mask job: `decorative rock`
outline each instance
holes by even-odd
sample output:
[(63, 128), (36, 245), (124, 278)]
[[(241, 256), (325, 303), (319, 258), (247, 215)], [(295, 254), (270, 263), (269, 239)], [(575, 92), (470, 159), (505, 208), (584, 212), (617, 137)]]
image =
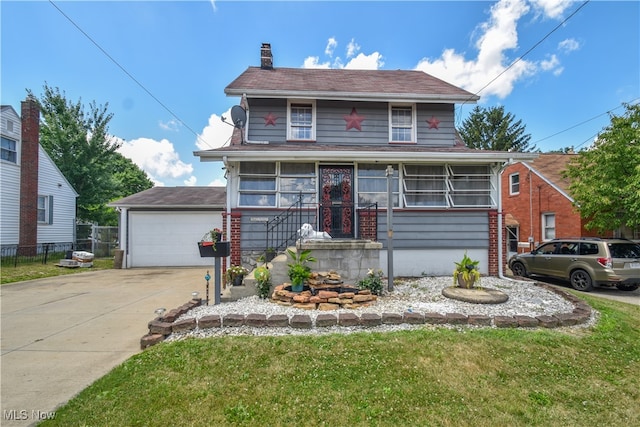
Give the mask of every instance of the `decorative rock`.
[(404, 323), (413, 324), (424, 324), (425, 322), (425, 318), (424, 314), (415, 312), (405, 312), (403, 315)]
[(383, 313), (382, 316), (382, 323), (385, 324), (399, 324), (403, 323), (403, 318), (401, 314), (397, 313)]
[(220, 315), (207, 315), (209, 316), (204, 316), (199, 319), (198, 322), (198, 327), (202, 329), (206, 329), (216, 327), (220, 327), (222, 323)]
[(356, 314), (352, 313), (340, 313), (338, 319), (338, 324), (341, 326), (358, 326), (360, 323), (360, 319)]
[(443, 314), (432, 312), (428, 312), (430, 313), (425, 313), (425, 322), (429, 324), (442, 324), (446, 323), (446, 318)]
[(233, 314), (228, 314), (224, 316), (223, 321), (223, 326), (226, 327), (236, 327), (243, 326), (245, 321), (245, 316), (241, 314), (231, 313)]
[(315, 310), (316, 308), (316, 304), (312, 303), (297, 303), (292, 305), (294, 306), (292, 307), (308, 310)]
[(165, 337), (161, 334), (147, 334), (142, 337), (140, 341), (141, 349), (143, 350), (149, 347), (157, 344), (163, 341)]
[(458, 313), (446, 313), (446, 315), (445, 315), (447, 323), (452, 324), (467, 324), (468, 322), (468, 316)]
[(267, 326), (272, 327), (287, 327), (289, 324), (289, 319), (287, 315), (283, 314), (273, 314), (267, 318)]
[(367, 295), (357, 294), (359, 295), (354, 295), (353, 300), (356, 303), (362, 302), (366, 302), (374, 300), (373, 296), (371, 295)]
[(579, 316), (572, 313), (559, 313), (554, 315), (559, 321), (560, 326), (570, 326), (578, 324), (580, 322), (580, 318)]
[(341, 299), (352, 299), (354, 298), (356, 294), (353, 292), (343, 292), (345, 293), (341, 293), (337, 296)]
[(172, 328), (172, 332), (175, 333), (183, 332), (192, 330), (196, 328), (196, 319), (194, 318), (190, 318), (192, 319), (187, 319), (179, 321), (173, 323)]
[(364, 326), (368, 326), (368, 327), (381, 325), (382, 323), (382, 319), (380, 315), (375, 313), (363, 313), (360, 317), (361, 324)]
[(321, 311), (327, 311), (336, 310), (340, 308), (340, 306), (339, 304), (327, 303), (320, 303), (319, 305), (318, 303), (317, 309)]
[(519, 327), (537, 327), (539, 322), (536, 318), (529, 316), (519, 315), (513, 316), (518, 323)]
[(339, 295), (338, 292), (330, 291), (320, 291), (317, 296), (324, 299), (338, 298)]
[(508, 299), (508, 295), (501, 291), (489, 288), (462, 288), (453, 286), (442, 289), (442, 293), (445, 297), (465, 302), (480, 304), (496, 304), (506, 302)]
[(309, 303), (310, 301), (311, 296), (307, 295), (296, 295), (293, 297), (293, 301), (296, 303)]
[(306, 329), (310, 329), (312, 326), (312, 321), (309, 315), (293, 315), (289, 323), (291, 327), (295, 328)]
[(512, 317), (510, 316), (495, 316), (494, 319), (494, 323), (496, 327), (507, 328), (513, 327), (517, 327), (518, 325), (517, 321)]
[(329, 314), (319, 314), (316, 318), (316, 326), (319, 327), (327, 327), (336, 326), (338, 321), (337, 317), (335, 315)]
[(263, 327), (267, 326), (267, 316), (264, 314), (251, 313), (253, 314), (248, 314), (245, 319), (245, 323), (247, 326), (258, 327)]
[(160, 334), (165, 336), (170, 334), (172, 330), (172, 323), (159, 321), (160, 320), (155, 320), (151, 322), (150, 321), (149, 325), (149, 334)]
[(468, 318), (468, 323), (471, 325), (490, 326), (491, 324), (492, 318), (488, 316), (480, 315), (469, 315)]
[(556, 317), (547, 315), (536, 316), (539, 322), (539, 325), (545, 328), (554, 328), (558, 326), (559, 325), (559, 321)]

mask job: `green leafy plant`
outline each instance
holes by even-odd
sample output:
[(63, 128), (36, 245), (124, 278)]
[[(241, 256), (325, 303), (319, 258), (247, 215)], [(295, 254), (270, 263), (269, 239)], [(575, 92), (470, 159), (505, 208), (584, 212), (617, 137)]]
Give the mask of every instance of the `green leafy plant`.
[(228, 282), (233, 282), (235, 278), (240, 276), (244, 277), (247, 273), (248, 275), (248, 271), (245, 267), (238, 265), (231, 265), (226, 271), (226, 277)]
[(288, 265), (288, 276), (293, 285), (298, 284), (302, 284), (311, 276), (311, 269), (308, 263), (317, 261), (318, 260), (311, 255), (311, 250), (307, 249), (306, 250), (294, 251), (291, 249), (287, 249), (287, 253), (292, 261)]
[(357, 282), (357, 286), (361, 289), (366, 289), (370, 290), (373, 294), (377, 295), (381, 295), (383, 289), (383, 285), (382, 280), (383, 274), (382, 270), (369, 269), (366, 277)]
[(202, 245), (205, 246), (211, 245), (212, 246), (214, 251), (216, 251), (216, 242), (220, 241), (222, 236), (222, 230), (219, 228), (213, 228), (205, 233), (201, 239), (201, 242), (207, 242), (207, 245)]
[(467, 288), (473, 287), (474, 283), (480, 281), (480, 273), (478, 269), (479, 261), (473, 260), (467, 255), (467, 251), (466, 250), (463, 257), (460, 262), (454, 262), (456, 267), (453, 273), (453, 280), (454, 286), (462, 281)]
[(271, 284), (271, 273), (266, 267), (262, 266), (258, 267), (254, 270), (254, 277), (256, 280), (256, 285), (258, 293), (259, 298), (266, 299), (269, 295)]

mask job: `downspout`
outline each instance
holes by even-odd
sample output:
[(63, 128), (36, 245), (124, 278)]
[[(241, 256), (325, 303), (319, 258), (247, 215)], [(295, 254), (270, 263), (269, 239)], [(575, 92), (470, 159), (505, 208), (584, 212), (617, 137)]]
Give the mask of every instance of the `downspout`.
[(227, 238), (231, 240), (231, 203), (231, 194), (230, 187), (233, 182), (231, 169), (229, 165), (227, 156), (223, 156), (223, 162), (225, 170), (225, 177), (227, 181), (226, 190), (225, 215), (227, 219), (226, 224), (226, 233)]

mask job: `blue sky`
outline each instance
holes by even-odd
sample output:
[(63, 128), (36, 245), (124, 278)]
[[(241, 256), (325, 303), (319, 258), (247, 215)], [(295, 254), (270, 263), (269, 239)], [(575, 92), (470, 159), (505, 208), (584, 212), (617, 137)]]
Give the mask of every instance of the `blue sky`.
[[(27, 88), (40, 97), (44, 84), (61, 89), (70, 101), (106, 105), (113, 116), (108, 131), (122, 142), (121, 152), (145, 170), (158, 186), (224, 185), (222, 164), (201, 162), (192, 152), (226, 145), (232, 128), (220, 120), (239, 99), (226, 97), (223, 89), (249, 66), (259, 66), (261, 42), (272, 45), (275, 67), (315, 67), (381, 69), (419, 69), (481, 96), (480, 107), (502, 106), (522, 121), (536, 146), (545, 151), (571, 146), (584, 149), (610, 121), (607, 111), (623, 114), (622, 102), (640, 102), (640, 1), (607, 2), (593, 1), (587, 3), (559, 0), (365, 2), (265, 1), (106, 1), (2, 1), (0, 5), (1, 23), (1, 105), (12, 105), (18, 113)], [(473, 105), (458, 108), (458, 124), (466, 118)]]

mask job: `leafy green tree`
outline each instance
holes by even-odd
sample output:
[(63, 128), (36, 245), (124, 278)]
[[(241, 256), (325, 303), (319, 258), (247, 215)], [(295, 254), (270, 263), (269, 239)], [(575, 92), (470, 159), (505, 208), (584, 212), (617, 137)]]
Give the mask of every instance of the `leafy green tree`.
[[(92, 101), (87, 111), (80, 100), (74, 103), (66, 99), (66, 95), (57, 88), (52, 88), (45, 84), (43, 95), (38, 100), (41, 110), (40, 143), (78, 194), (77, 205), (77, 219), (103, 225), (118, 224), (112, 208), (108, 208), (106, 204), (116, 198), (132, 194), (138, 191), (128, 192), (133, 189), (144, 187), (149, 188), (154, 186), (149, 179), (145, 185), (140, 176), (145, 174), (131, 162), (127, 163), (120, 154), (116, 152), (120, 145), (108, 132), (108, 124), (114, 114), (107, 112), (108, 104), (101, 106)], [(132, 183), (127, 182), (128, 177), (136, 177), (136, 181)], [(28, 96), (35, 96), (28, 90)]]
[(511, 113), (505, 114), (503, 106), (495, 107), (483, 108), (476, 106), (473, 110), (468, 118), (463, 122), (462, 127), (458, 130), (464, 142), (469, 148), (499, 151), (509, 151), (526, 152), (535, 151), (536, 147), (529, 145), (531, 139), (531, 135), (525, 133), (526, 126), (522, 124), (521, 120), (515, 120), (515, 116)]
[(586, 228), (601, 231), (616, 229), (625, 225), (631, 228), (640, 226), (640, 105), (623, 104), (627, 111), (621, 116), (611, 115), (611, 122), (600, 134), (591, 148), (580, 152), (568, 165), (564, 175), (572, 180), (569, 189), (582, 218), (589, 220), (585, 225)]

